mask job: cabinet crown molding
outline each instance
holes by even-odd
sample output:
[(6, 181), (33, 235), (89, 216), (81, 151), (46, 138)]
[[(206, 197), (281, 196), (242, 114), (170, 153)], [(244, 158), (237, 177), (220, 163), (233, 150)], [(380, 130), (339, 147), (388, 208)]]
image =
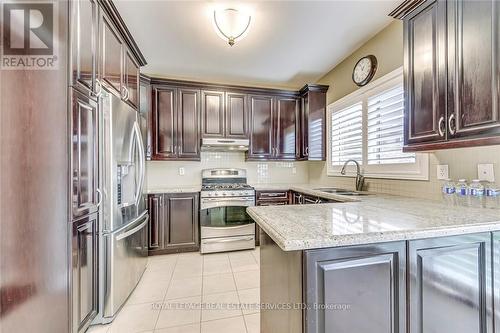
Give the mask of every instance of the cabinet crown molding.
[(410, 13), (419, 6), (427, 0), (405, 0), (398, 6), (392, 11), (387, 15), (394, 18), (402, 20), (403, 19)]

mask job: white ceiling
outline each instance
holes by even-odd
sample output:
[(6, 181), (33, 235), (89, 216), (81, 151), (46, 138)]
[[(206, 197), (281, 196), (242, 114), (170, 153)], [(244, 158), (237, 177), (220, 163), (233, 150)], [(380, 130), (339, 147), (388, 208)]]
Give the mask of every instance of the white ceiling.
[[(148, 62), (143, 72), (165, 77), (198, 81), (289, 88), (296, 89), (307, 83), (313, 83), (384, 27), (392, 21), (387, 15), (401, 0), (327, 1), (248, 1), (244, 3), (207, 1), (165, 1), (115, 0), (117, 7)], [(221, 5), (233, 7), (243, 5), (252, 12), (251, 29), (245, 38), (231, 48), (215, 33), (212, 22), (213, 8)]]

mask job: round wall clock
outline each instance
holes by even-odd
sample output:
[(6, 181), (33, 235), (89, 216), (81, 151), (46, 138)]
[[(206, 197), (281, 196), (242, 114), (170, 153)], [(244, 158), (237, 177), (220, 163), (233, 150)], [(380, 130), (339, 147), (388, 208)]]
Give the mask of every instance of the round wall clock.
[(358, 60), (358, 61), (354, 67), (352, 75), (352, 78), (355, 84), (359, 86), (363, 86), (370, 82), (374, 75), (377, 69), (377, 58), (373, 55), (368, 55)]

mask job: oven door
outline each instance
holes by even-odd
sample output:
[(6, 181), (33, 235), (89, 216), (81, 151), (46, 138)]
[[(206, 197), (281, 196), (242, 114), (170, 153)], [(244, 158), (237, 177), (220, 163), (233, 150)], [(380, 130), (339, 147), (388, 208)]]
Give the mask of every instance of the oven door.
[(200, 219), (201, 231), (201, 238), (206, 238), (234, 236), (254, 235), (255, 225), (253, 221), (247, 213), (246, 208), (250, 206), (254, 206), (254, 197), (241, 197), (239, 198), (226, 198), (222, 199), (216, 198), (202, 198), (201, 203)]

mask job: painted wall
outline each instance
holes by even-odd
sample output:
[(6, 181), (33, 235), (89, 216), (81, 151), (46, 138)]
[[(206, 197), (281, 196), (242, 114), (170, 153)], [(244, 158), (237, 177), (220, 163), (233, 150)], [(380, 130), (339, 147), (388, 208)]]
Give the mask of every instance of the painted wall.
[[(441, 181), (437, 180), (436, 166), (440, 164), (448, 164), (451, 179), (466, 178), (470, 180), (477, 177), (477, 163), (493, 163), (498, 184), (500, 184), (500, 146), (491, 146), (489, 147), (481, 147), (439, 151), (430, 154), (430, 181), (412, 181), (377, 179), (367, 179), (368, 190), (377, 192), (417, 197), (439, 199), (441, 195), (440, 189)], [(327, 103), (329, 104), (349, 94), (359, 88), (351, 81), (352, 70), (356, 62), (362, 57), (369, 54), (375, 55), (378, 60), (378, 69), (374, 80), (402, 66), (403, 62), (403, 29), (402, 22), (395, 20), (371, 39), (345, 59), (322, 78), (317, 83), (330, 85), (327, 97)], [(311, 183), (352, 188), (354, 184), (353, 178), (347, 177), (327, 177), (326, 172), (326, 162), (309, 162), (309, 179)]]
[(352, 80), (352, 71), (357, 61), (364, 56), (371, 54), (376, 56), (378, 60), (378, 68), (373, 80), (374, 80), (402, 66), (403, 64), (403, 26), (401, 21), (395, 20), (363, 45), (346, 58), (318, 81), (318, 83), (329, 85), (330, 87), (327, 93), (327, 105), (356, 90), (358, 87)]

